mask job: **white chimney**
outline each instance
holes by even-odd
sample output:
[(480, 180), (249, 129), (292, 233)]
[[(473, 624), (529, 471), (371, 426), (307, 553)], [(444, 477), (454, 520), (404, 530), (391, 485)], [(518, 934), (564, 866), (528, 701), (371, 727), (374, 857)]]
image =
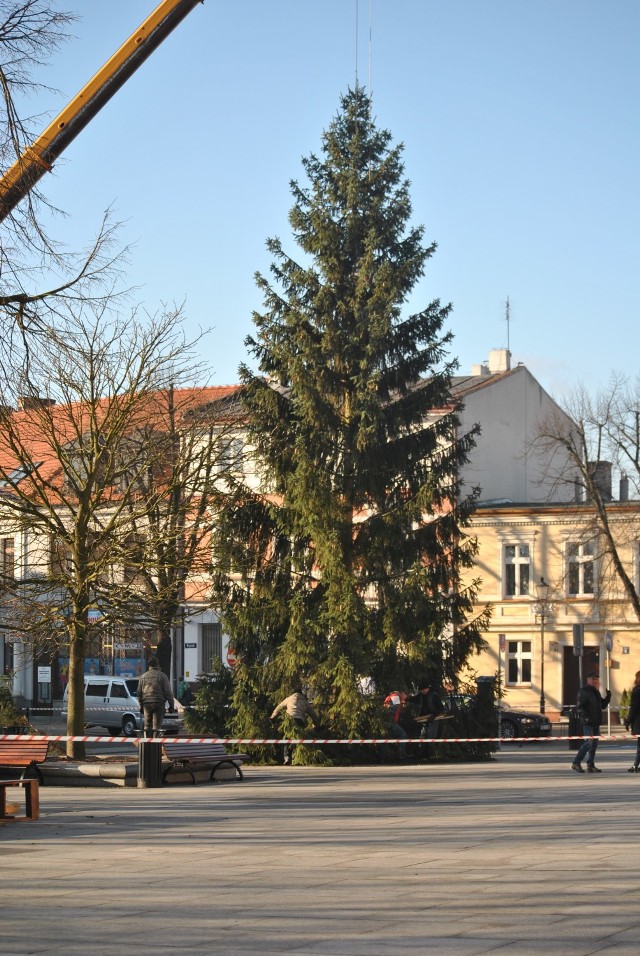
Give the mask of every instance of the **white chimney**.
[(489, 368), (486, 364), (475, 364), (471, 366), (471, 376), (480, 376), (484, 377), (489, 376), (490, 373)]
[(491, 374), (508, 371), (511, 369), (511, 352), (505, 348), (495, 349), (490, 350), (488, 363), (489, 365), (489, 370)]

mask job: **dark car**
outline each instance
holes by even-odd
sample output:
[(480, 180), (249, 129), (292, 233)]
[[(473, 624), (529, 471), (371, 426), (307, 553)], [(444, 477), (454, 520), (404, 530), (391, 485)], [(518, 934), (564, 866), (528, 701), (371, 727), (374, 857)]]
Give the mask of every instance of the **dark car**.
[(500, 727), (500, 735), (502, 739), (522, 738), (549, 737), (552, 731), (551, 722), (544, 714), (511, 708), (503, 702), (499, 707)]
[[(498, 714), (500, 725), (500, 735), (502, 739), (547, 737), (551, 736), (552, 728), (549, 719), (541, 713), (525, 711), (517, 708), (513, 708), (503, 702), (498, 707)], [(457, 695), (443, 695), (443, 702), (446, 710), (474, 708), (476, 699), (470, 694), (459, 694)]]

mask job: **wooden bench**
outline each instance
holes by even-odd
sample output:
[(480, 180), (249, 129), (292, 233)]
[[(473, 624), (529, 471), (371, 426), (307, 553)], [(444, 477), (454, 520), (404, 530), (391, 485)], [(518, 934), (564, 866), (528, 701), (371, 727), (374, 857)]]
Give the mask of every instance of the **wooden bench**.
[[(39, 781), (34, 778), (27, 778), (19, 780), (10, 780), (0, 779), (0, 822), (5, 821), (13, 821), (36, 820), (39, 818)], [(25, 792), (25, 815), (16, 815), (13, 813), (7, 813), (7, 807), (6, 792), (9, 787), (17, 787), (24, 788)]]
[(45, 760), (48, 751), (49, 741), (43, 740), (27, 739), (0, 740), (0, 770), (11, 768), (22, 770), (19, 780), (24, 780), (31, 771), (39, 782), (43, 784), (43, 776), (37, 765)]
[(244, 779), (241, 763), (249, 758), (247, 754), (228, 754), (223, 744), (199, 743), (188, 742), (182, 743), (167, 742), (163, 744), (163, 753), (170, 762), (169, 766), (165, 768), (162, 774), (162, 782), (164, 783), (169, 773), (176, 769), (184, 769), (191, 777), (191, 782), (196, 785), (196, 779), (192, 768), (197, 769), (199, 764), (206, 765), (206, 769), (211, 768), (209, 780), (213, 780), (216, 772), (222, 766), (232, 767), (237, 773), (240, 780)]

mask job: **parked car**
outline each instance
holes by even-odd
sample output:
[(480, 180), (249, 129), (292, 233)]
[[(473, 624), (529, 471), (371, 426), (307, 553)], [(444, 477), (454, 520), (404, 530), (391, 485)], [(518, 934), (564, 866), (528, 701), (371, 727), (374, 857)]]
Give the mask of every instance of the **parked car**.
[[(108, 675), (93, 675), (85, 677), (85, 723), (87, 727), (96, 726), (105, 727), (113, 735), (133, 736), (143, 729), (143, 719), (137, 698), (138, 678), (112, 677)], [(178, 732), (182, 724), (184, 708), (175, 700), (177, 710), (173, 713), (167, 713), (163, 726), (166, 735), (170, 735)], [(67, 716), (68, 686), (64, 693), (61, 715), (65, 720)]]
[(546, 737), (551, 736), (552, 728), (551, 723), (547, 717), (541, 713), (525, 711), (511, 707), (503, 702), (499, 705), (500, 717), (500, 736), (504, 739), (511, 739), (515, 737)]
[[(511, 707), (503, 701), (498, 706), (500, 726), (500, 735), (502, 739), (547, 737), (551, 736), (552, 728), (551, 723), (546, 716), (540, 713), (527, 711)], [(470, 694), (459, 694), (457, 695), (443, 695), (443, 702), (446, 710), (450, 710), (454, 708), (461, 709), (471, 708), (475, 706), (475, 697)]]

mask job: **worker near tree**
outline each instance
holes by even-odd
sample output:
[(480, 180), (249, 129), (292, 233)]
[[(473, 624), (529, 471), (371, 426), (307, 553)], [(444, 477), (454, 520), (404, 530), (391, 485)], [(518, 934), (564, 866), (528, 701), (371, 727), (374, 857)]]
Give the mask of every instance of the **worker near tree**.
[[(274, 709), (270, 717), (272, 721), (284, 710), (288, 719), (299, 729), (304, 729), (310, 717), (315, 726), (320, 722), (317, 713), (300, 687), (279, 703)], [(291, 747), (287, 744), (283, 744), (283, 764), (288, 766), (291, 762)]]
[(137, 694), (141, 710), (144, 715), (144, 736), (149, 737), (159, 736), (161, 730), (167, 703), (169, 704), (169, 710), (174, 710), (174, 700), (168, 678), (160, 668), (157, 657), (150, 657), (148, 663), (148, 671), (139, 678)]

